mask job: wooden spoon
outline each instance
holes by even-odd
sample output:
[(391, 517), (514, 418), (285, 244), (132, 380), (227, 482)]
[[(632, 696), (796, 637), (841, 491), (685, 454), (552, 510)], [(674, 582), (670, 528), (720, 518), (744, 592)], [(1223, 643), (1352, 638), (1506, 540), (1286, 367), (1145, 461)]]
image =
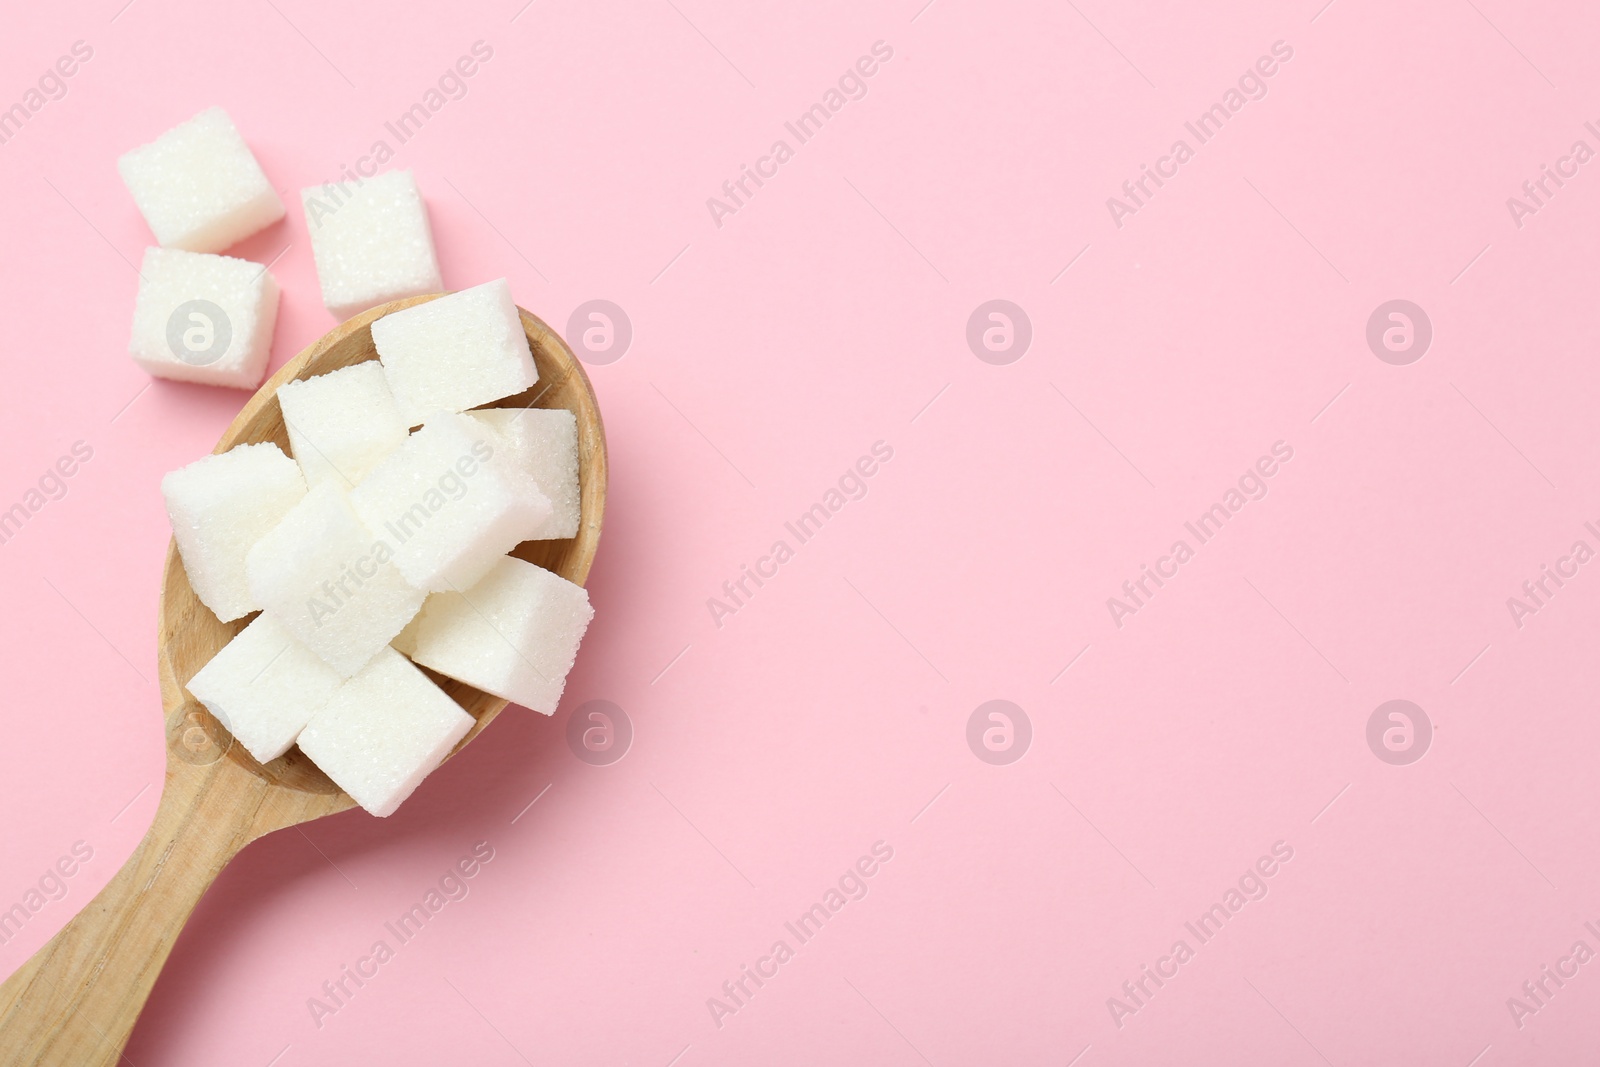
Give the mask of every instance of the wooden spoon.
[[(193, 593), (175, 546), (169, 544), (160, 605), (159, 672), (167, 740), (166, 782), (152, 826), (124, 866), (92, 902), (0, 987), (0, 1063), (6, 1066), (115, 1064), (181, 928), (221, 869), (246, 845), (267, 833), (352, 808), (355, 802), (295, 748), (264, 766), (252, 758), (183, 686), (249, 619), (221, 624)], [(582, 518), (578, 535), (570, 540), (524, 542), (514, 554), (581, 584), (588, 575), (600, 535), (607, 483), (607, 461), (601, 416), (588, 378), (566, 344), (540, 318), (520, 312), (538, 370), (540, 382), (527, 392), (494, 405), (568, 408), (575, 413), (578, 427)], [(216, 453), (243, 443), (275, 442), (287, 452), (290, 448), (275, 393), (280, 385), (376, 358), (369, 324), (386, 314), (445, 294), (393, 301), (348, 320), (291, 360), (252, 397), (218, 442)], [(454, 752), (476, 737), (508, 702), (428, 672), (477, 722)]]

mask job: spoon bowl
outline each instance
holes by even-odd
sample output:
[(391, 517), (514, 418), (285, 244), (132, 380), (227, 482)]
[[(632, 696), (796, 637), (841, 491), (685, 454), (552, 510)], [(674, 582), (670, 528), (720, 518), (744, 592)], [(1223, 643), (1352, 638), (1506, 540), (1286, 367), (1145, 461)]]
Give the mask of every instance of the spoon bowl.
[[(167, 743), (165, 784), (153, 824), (130, 858), (95, 899), (0, 987), (0, 1065), (115, 1064), (183, 923), (222, 868), (245, 845), (266, 833), (351, 808), (355, 802), (296, 748), (262, 765), (183, 687), (249, 620), (222, 623), (201, 603), (190, 586), (175, 545), (169, 543), (159, 609), (158, 661)], [(598, 546), (606, 494), (607, 462), (602, 419), (587, 375), (562, 339), (536, 316), (520, 311), (538, 372), (538, 382), (525, 393), (494, 403), (495, 407), (566, 408), (576, 414), (582, 515), (577, 535), (569, 540), (524, 542), (512, 554), (583, 585)], [(289, 452), (287, 435), (275, 393), (279, 386), (376, 358), (370, 323), (391, 312), (443, 296), (435, 294), (390, 302), (348, 320), (293, 358), (263, 385), (229, 426), (214, 450), (220, 454), (240, 444), (272, 442)], [(507, 706), (507, 701), (429, 671), (425, 672), (476, 721), (451, 755), (473, 740)]]

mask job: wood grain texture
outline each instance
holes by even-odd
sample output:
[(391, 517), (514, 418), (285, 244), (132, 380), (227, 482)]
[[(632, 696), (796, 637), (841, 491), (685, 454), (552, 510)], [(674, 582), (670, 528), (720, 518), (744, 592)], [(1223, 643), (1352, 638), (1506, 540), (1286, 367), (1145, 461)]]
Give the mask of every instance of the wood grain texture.
[[(183, 686), (249, 619), (223, 624), (193, 595), (174, 544), (169, 544), (159, 615), (159, 673), (167, 736), (165, 785), (153, 824), (131, 857), (94, 900), (0, 987), (0, 1066), (115, 1064), (184, 922), (219, 872), (244, 846), (268, 832), (345, 810), (355, 803), (295, 748), (264, 766), (251, 757)], [(578, 427), (581, 495), (581, 528), (572, 539), (523, 543), (514, 554), (580, 584), (586, 580), (598, 544), (606, 497), (607, 467), (603, 424), (588, 378), (566, 344), (543, 321), (523, 310), (521, 316), (538, 369), (540, 382), (527, 392), (492, 406), (564, 407), (575, 412)], [(342, 324), (286, 364), (253, 396), (217, 444), (216, 453), (243, 443), (275, 442), (287, 452), (290, 447), (274, 392), (290, 379), (310, 377), (375, 358), (369, 325), (382, 315), (444, 295), (436, 294), (383, 304)], [(477, 721), (455, 751), (473, 740), (506, 705), (506, 701), (428, 672)]]

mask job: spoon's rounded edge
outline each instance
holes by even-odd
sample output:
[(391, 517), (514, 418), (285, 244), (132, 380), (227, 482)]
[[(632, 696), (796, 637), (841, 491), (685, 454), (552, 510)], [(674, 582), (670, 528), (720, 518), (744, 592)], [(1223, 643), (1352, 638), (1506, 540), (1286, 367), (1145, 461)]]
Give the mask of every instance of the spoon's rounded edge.
[[(158, 664), (163, 706), (166, 714), (169, 773), (225, 761), (266, 784), (271, 792), (285, 791), (299, 800), (287, 822), (298, 822), (354, 807), (354, 802), (296, 748), (265, 765), (256, 761), (184, 688), (186, 681), (255, 616), (224, 624), (199, 602), (188, 582), (174, 542), (169, 541), (159, 605)], [(587, 373), (562, 338), (537, 316), (518, 308), (538, 370), (539, 382), (523, 394), (494, 402), (491, 407), (563, 407), (574, 412), (578, 425), (581, 507), (580, 529), (574, 538), (558, 541), (525, 542), (512, 554), (545, 567), (580, 585), (586, 581), (598, 544), (604, 516), (608, 469), (603, 420)], [(448, 295), (437, 293), (389, 302), (347, 320), (299, 353), (270, 377), (248, 401), (223, 434), (213, 452), (220, 453), (244, 443), (273, 442), (290, 452), (275, 393), (288, 380), (315, 376), (377, 357), (370, 335), (371, 323), (386, 314)], [(469, 743), (507, 706), (507, 701), (429, 671), (425, 672), (477, 721), (450, 755)], [(198, 724), (212, 742), (196, 751), (193, 732)]]

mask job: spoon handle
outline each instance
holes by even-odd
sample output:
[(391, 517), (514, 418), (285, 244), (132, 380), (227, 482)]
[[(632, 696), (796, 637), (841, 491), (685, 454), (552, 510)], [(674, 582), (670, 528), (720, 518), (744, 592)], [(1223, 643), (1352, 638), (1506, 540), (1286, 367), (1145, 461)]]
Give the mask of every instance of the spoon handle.
[(251, 839), (262, 790), (237, 789), (235, 764), (223, 760), (205, 767), (169, 761), (163, 793), (152, 827), (106, 888), (0, 987), (0, 1065), (114, 1065), (185, 921), (224, 865)]

